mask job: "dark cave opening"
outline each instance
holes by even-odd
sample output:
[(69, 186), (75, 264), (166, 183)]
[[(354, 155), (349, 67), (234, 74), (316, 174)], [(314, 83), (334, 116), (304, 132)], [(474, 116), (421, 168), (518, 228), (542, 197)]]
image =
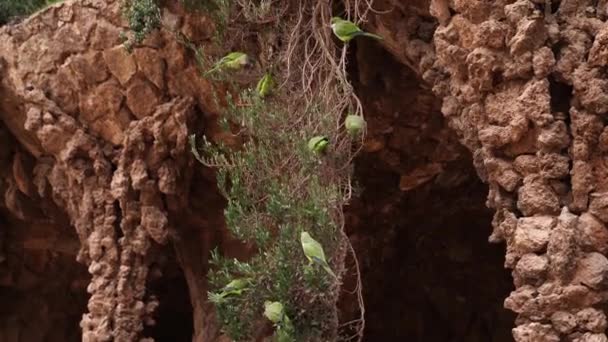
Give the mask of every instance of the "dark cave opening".
[(376, 181), (364, 186), (363, 195), (350, 206), (349, 213), (356, 212), (358, 217), (352, 223), (352, 240), (360, 261), (366, 309), (365, 341), (410, 341), (441, 342), (448, 341), (485, 342), (512, 341), (511, 332), (515, 315), (503, 308), (503, 301), (514, 287), (509, 272), (504, 269), (504, 246), (489, 244), (487, 238), (490, 234), (492, 213), (484, 205), (488, 188), (472, 176), (457, 187), (443, 188), (432, 183), (408, 192), (395, 191), (394, 182), (385, 182), (394, 177), (388, 174), (374, 176), (385, 181), (383, 188)]
[(166, 246), (161, 255), (163, 259), (161, 262), (151, 265), (150, 270), (152, 280), (150, 280), (147, 288), (149, 294), (156, 297), (160, 302), (158, 307), (155, 311), (153, 317), (155, 324), (146, 327), (143, 335), (151, 337), (158, 342), (191, 342), (194, 330), (193, 315), (188, 286), (184, 274), (179, 265), (171, 248)]
[[(362, 190), (360, 197), (354, 198), (346, 209), (346, 226), (360, 263), (366, 314), (364, 341), (485, 342), (512, 341), (511, 329), (516, 315), (503, 308), (503, 301), (513, 289), (512, 277), (504, 267), (505, 245), (492, 245), (487, 241), (491, 231), (492, 211), (485, 206), (488, 187), (479, 180), (473, 167), (470, 153), (458, 143), (456, 136), (447, 126), (440, 112), (441, 102), (421, 86), (414, 74), (374, 42), (359, 40), (352, 51), (350, 76), (363, 105), (368, 127), (366, 142), (355, 162), (355, 181)], [(343, 303), (343, 321), (355, 316), (354, 309)]]
[(0, 212), (0, 231), (4, 232), (3, 237), (4, 241), (0, 263), (0, 328), (0, 341), (62, 342), (81, 341), (81, 329), (79, 325), (82, 315), (86, 310), (88, 296), (86, 290), (90, 277), (85, 266), (76, 261), (75, 257), (79, 244), (74, 230), (69, 226), (37, 221), (26, 221), (17, 219), (2, 208)]
[(572, 86), (558, 80), (557, 80), (553, 75), (549, 76), (549, 81), (550, 99), (551, 111), (557, 113), (561, 113), (569, 120), (569, 116), (568, 114), (570, 110), (571, 102), (570, 104), (573, 94), (573, 88)]

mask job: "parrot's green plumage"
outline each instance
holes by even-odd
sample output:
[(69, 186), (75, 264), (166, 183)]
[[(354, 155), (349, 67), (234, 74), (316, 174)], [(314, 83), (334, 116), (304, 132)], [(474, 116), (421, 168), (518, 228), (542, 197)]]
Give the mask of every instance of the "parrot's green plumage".
[(221, 298), (224, 298), (228, 296), (234, 295), (236, 296), (241, 295), (243, 291), (245, 291), (251, 282), (251, 278), (239, 278), (231, 281), (225, 286), (221, 290), (221, 292), (217, 295)]
[(353, 39), (358, 36), (363, 36), (370, 37), (375, 39), (382, 40), (383, 38), (377, 35), (363, 31), (355, 24), (353, 22), (337, 17), (333, 17), (331, 20), (331, 27), (334, 34), (343, 42), (347, 42)]
[(308, 141), (308, 148), (311, 152), (318, 153), (324, 153), (326, 150), (329, 144), (329, 140), (327, 137), (323, 136), (315, 136)]
[(275, 86), (275, 82), (270, 73), (266, 73), (259, 81), (256, 87), (256, 91), (260, 97), (265, 97), (271, 94)]
[(313, 239), (308, 232), (302, 230), (301, 237), (301, 242), (304, 253), (307, 258), (311, 264), (314, 263), (319, 265), (328, 273), (333, 277), (338, 278), (335, 274), (331, 269), (327, 263), (323, 248), (320, 243)]
[(353, 114), (346, 116), (345, 123), (345, 127), (347, 131), (350, 136), (355, 137), (360, 135), (362, 131), (364, 131), (366, 127), (366, 122), (362, 116), (358, 115), (351, 115)]
[(264, 301), (264, 316), (274, 323), (275, 328), (276, 326), (275, 339), (273, 339), (277, 342), (294, 342), (295, 340), (293, 337), (294, 327), (290, 319), (285, 313), (282, 303), (278, 302)]
[(272, 322), (276, 324), (280, 322), (284, 319), (285, 314), (284, 313), (284, 309), (282, 303), (278, 302), (265, 301), (264, 304), (264, 316), (270, 320)]
[(276, 342), (295, 342), (295, 341), (294, 337), (290, 334), (290, 330), (288, 329), (278, 329), (275, 334), (276, 338)]
[(207, 75), (214, 72), (218, 70), (237, 70), (243, 68), (251, 63), (250, 59), (248, 55), (242, 52), (232, 52), (221, 58), (216, 64), (215, 64), (213, 68), (204, 74)]

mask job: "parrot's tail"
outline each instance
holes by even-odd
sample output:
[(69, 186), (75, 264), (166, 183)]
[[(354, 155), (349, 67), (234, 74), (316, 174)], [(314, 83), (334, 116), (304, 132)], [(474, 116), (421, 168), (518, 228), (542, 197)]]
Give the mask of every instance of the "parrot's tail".
[(218, 65), (209, 70), (204, 73), (203, 76), (207, 76), (215, 72), (220, 69), (221, 65)]
[(316, 257), (313, 257), (313, 260), (317, 263), (329, 274), (333, 277), (337, 279), (337, 277), (333, 271), (332, 271), (327, 262)]
[(337, 279), (337, 276), (335, 274), (327, 264), (323, 265), (324, 270), (334, 278)]
[(380, 36), (375, 34), (366, 32), (362, 32), (360, 35), (372, 38), (379, 40), (383, 40), (383, 37)]

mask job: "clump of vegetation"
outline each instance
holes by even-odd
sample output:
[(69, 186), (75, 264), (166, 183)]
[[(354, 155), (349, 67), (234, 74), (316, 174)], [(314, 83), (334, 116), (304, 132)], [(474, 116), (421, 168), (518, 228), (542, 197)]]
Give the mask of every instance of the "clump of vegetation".
[(41, 9), (53, 4), (62, 1), (60, 0), (0, 0), (0, 26), (1, 26), (9, 22), (12, 18), (16, 18), (29, 15)]
[[(227, 332), (234, 340), (248, 340), (252, 338), (265, 301), (269, 300), (281, 302), (294, 325), (293, 336), (296, 340), (312, 340), (321, 341), (328, 324), (334, 320), (333, 313), (339, 285), (318, 265), (309, 266), (302, 250), (300, 234), (304, 229), (322, 243), (326, 253), (335, 257), (330, 262), (338, 274), (343, 266), (336, 257), (345, 252), (340, 229), (335, 220), (336, 204), (341, 203), (343, 194), (331, 173), (336, 166), (345, 162), (345, 156), (332, 148), (332, 155), (320, 156), (310, 151), (307, 146), (308, 137), (316, 131), (331, 131), (332, 119), (323, 115), (321, 106), (309, 108), (308, 112), (298, 114), (286, 112), (279, 103), (263, 100), (250, 90), (244, 90), (237, 102), (231, 100), (224, 117), (224, 127), (229, 128), (228, 121), (240, 123), (240, 133), (251, 138), (238, 151), (219, 144), (203, 142), (201, 162), (217, 169), (218, 188), (228, 200), (225, 216), (228, 227), (237, 238), (255, 244), (258, 253), (246, 263), (224, 259), (216, 252), (211, 259), (216, 269), (209, 275), (212, 288), (219, 290), (235, 278), (244, 277), (253, 279), (248, 289), (237, 296), (226, 297), (215, 300), (219, 316)], [(296, 119), (299, 114), (303, 122), (289, 125), (288, 119)], [(320, 120), (310, 126), (304, 122), (311, 120)]]
[[(255, 247), (257, 253), (245, 262), (224, 257), (219, 251), (212, 252), (209, 300), (214, 303), (224, 332), (236, 341), (255, 340), (261, 325), (269, 324), (269, 302), (279, 307), (283, 318), (273, 317), (276, 341), (316, 341), (361, 340), (364, 323), (360, 281), (357, 287), (361, 318), (340, 325), (336, 305), (341, 289), (340, 277), (347, 270), (345, 261), (350, 252), (355, 261), (354, 272), (359, 274), (354, 252), (345, 234), (342, 208), (352, 196), (351, 176), (354, 154), (353, 143), (360, 142), (364, 129), (363, 122), (351, 118), (346, 131), (343, 123), (346, 112), (362, 118), (362, 108), (346, 76), (346, 45), (336, 46), (330, 27), (332, 8), (328, 2), (315, 0), (217, 0), (207, 1), (183, 0), (186, 5), (214, 18), (221, 45), (212, 50), (192, 44), (187, 37), (178, 34), (178, 39), (193, 51), (201, 69), (201, 76), (213, 79), (220, 89), (231, 89), (227, 94), (220, 94), (223, 111), (220, 124), (228, 132), (242, 137), (245, 142), (242, 146), (225, 146), (222, 141), (210, 141), (204, 136), (191, 136), (192, 152), (201, 163), (216, 170), (218, 187), (228, 202), (224, 214), (228, 228), (235, 237)], [(323, 248), (328, 264), (324, 268), (305, 256), (300, 239), (302, 231), (308, 232)], [(345, 1), (345, 11), (360, 19), (369, 11), (369, 2), (362, 0)], [(240, 63), (241, 52), (257, 59), (254, 63)], [(310, 148), (310, 140), (316, 137), (320, 141)], [(250, 51), (252, 46), (261, 47), (260, 51)], [(217, 66), (235, 60), (234, 65)], [(206, 50), (215, 51), (213, 56), (205, 54)], [(143, 11), (155, 15), (156, 11)]]
[(131, 31), (131, 36), (129, 37), (123, 33), (125, 47), (130, 51), (135, 44), (140, 44), (152, 31), (159, 28), (161, 24), (161, 14), (160, 9), (155, 0), (126, 0), (123, 4), (123, 12), (129, 23), (129, 27)]
[[(141, 43), (153, 30), (158, 29), (162, 26), (161, 17), (161, 11), (157, 0), (123, 0), (122, 5), (124, 17), (129, 21), (129, 32), (122, 32), (121, 36), (128, 51), (131, 51), (134, 46)], [(209, 15), (216, 25), (216, 38), (220, 37), (224, 30), (233, 0), (180, 0), (187, 10), (196, 11)]]

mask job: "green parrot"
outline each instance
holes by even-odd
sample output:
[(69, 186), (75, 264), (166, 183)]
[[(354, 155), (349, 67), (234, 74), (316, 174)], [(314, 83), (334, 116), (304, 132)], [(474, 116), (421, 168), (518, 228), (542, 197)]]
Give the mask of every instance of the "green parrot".
[(271, 94), (275, 85), (274, 79), (273, 79), (271, 74), (270, 73), (266, 73), (259, 81), (256, 86), (256, 90), (259, 96), (263, 98), (264, 97)]
[(215, 64), (213, 68), (204, 74), (207, 75), (221, 69), (236, 70), (240, 69), (245, 66), (250, 65), (251, 61), (248, 55), (242, 52), (232, 52), (221, 58), (216, 64)]
[(277, 329), (275, 333), (275, 342), (294, 342), (293, 333), (294, 327), (289, 318), (285, 313), (283, 305), (279, 302), (264, 301), (264, 316), (274, 323), (274, 324)]
[(350, 21), (346, 20), (339, 17), (333, 17), (331, 20), (331, 27), (334, 34), (343, 42), (348, 42), (358, 36), (365, 36), (380, 40), (382, 40), (382, 37), (374, 34), (362, 31), (357, 25)]
[(315, 263), (319, 265), (328, 273), (333, 277), (338, 278), (335, 274), (331, 269), (327, 263), (323, 249), (320, 243), (313, 239), (308, 232), (302, 230), (301, 237), (301, 242), (303, 249), (304, 253), (310, 264)]
[(360, 135), (363, 130), (364, 130), (366, 126), (366, 122), (362, 116), (358, 115), (353, 115), (351, 114), (346, 116), (345, 122), (345, 126), (348, 133), (350, 135), (353, 137)]
[(225, 286), (221, 290), (221, 291), (218, 295), (219, 298), (224, 298), (228, 296), (233, 295), (237, 296), (242, 294), (242, 292), (246, 290), (252, 280), (249, 278), (239, 278), (231, 281)]
[(329, 144), (329, 140), (327, 137), (323, 136), (315, 136), (308, 141), (308, 148), (311, 152), (318, 153), (324, 153), (326, 150)]
[(286, 316), (284, 312), (284, 308), (282, 303), (278, 302), (264, 301), (264, 316), (274, 323), (277, 324), (282, 321), (283, 321)]

